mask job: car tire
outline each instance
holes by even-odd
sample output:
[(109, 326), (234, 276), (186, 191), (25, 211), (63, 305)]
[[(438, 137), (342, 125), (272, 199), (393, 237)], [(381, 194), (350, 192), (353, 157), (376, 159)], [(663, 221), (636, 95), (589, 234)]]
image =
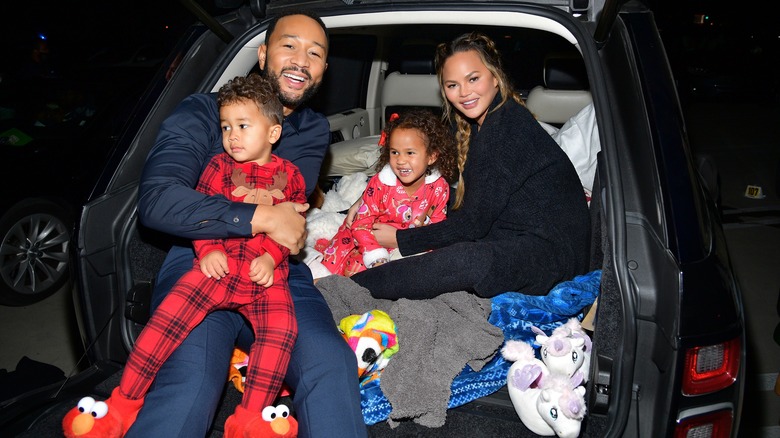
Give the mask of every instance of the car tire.
[(72, 215), (68, 210), (57, 204), (47, 200), (33, 199), (20, 202), (10, 208), (0, 220), (0, 279), (0, 304), (10, 306), (20, 306), (32, 304), (51, 296), (68, 282), (70, 277), (69, 272), (71, 259), (70, 246), (72, 231)]

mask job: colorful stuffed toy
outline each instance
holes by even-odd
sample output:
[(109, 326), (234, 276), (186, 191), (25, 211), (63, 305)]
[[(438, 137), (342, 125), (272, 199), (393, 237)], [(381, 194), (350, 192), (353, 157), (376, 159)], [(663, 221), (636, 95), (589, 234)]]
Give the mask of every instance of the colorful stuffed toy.
[(244, 384), (246, 377), (246, 369), (248, 366), (249, 355), (242, 350), (235, 347), (230, 363), (228, 380), (233, 383), (234, 386), (239, 392), (244, 393)]
[(387, 365), (390, 359), (399, 349), (395, 323), (386, 312), (376, 309), (361, 315), (350, 315), (341, 320), (338, 327), (347, 342), (355, 353), (358, 365), (358, 372), (361, 386), (379, 378), (381, 372)]

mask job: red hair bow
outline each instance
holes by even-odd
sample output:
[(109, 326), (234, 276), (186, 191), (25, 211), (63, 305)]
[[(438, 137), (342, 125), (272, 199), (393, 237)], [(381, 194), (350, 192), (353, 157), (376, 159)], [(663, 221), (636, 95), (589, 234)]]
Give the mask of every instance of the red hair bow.
[[(380, 147), (384, 147), (386, 142), (386, 131), (383, 131), (380, 137), (378, 144)], [(388, 122), (391, 122), (398, 119), (400, 117), (398, 113), (392, 113), (389, 118)]]

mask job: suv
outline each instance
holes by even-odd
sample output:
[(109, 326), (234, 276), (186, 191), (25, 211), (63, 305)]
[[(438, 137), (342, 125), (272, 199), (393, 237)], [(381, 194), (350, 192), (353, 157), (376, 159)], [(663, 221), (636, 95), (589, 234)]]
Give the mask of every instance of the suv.
[[(319, 12), (332, 34), (328, 72), (312, 106), (329, 117), (333, 148), (322, 170), (322, 189), (348, 172), (371, 168), (372, 157), (365, 158), (363, 144), (374, 144), (388, 112), (398, 106), (435, 106), (439, 98), (431, 68), (434, 44), (478, 28), (500, 44), (508, 71), (539, 121), (558, 128), (588, 103), (593, 105), (599, 140), (588, 148), (598, 158), (591, 206), (593, 233), (592, 266), (603, 271), (586, 392), (588, 413), (582, 426), (581, 436), (679, 436), (730, 437), (738, 434), (744, 383), (745, 330), (741, 296), (731, 267), (716, 202), (717, 192), (701, 178), (690, 149), (672, 74), (651, 11), (640, 3), (617, 0), (471, 1), (451, 2), (319, 0), (305, 4)], [(296, 5), (293, 0), (253, 3), (191, 30), (166, 65), (177, 68), (169, 81), (157, 81), (130, 125), (80, 216), (75, 243), (82, 329), (91, 365), (44, 403), (35, 404), (29, 397), (11, 402), (0, 417), (0, 426), (24, 430), (26, 422), (34, 421), (33, 434), (48, 426), (56, 429), (62, 416), (86, 390), (106, 398), (148, 313), (149, 287), (172, 239), (139, 225), (135, 209), (140, 173), (163, 118), (189, 93), (214, 91), (232, 77), (249, 73), (257, 65), (257, 49), (263, 40), (269, 16)], [(400, 426), (411, 435), (439, 433), (448, 436), (535, 436), (519, 422), (505, 390), (451, 410), (446, 425), (435, 431), (409, 423)], [(416, 91), (405, 97), (387, 90), (400, 80)], [(371, 435), (391, 435), (395, 433), (384, 423), (371, 426)], [(213, 436), (220, 436), (222, 423), (217, 420)]]

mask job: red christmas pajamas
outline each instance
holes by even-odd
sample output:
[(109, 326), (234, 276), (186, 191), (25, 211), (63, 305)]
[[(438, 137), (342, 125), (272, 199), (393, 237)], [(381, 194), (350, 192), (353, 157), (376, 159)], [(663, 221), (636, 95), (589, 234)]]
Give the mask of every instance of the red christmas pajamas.
[(375, 260), (388, 256), (387, 250), (379, 245), (372, 233), (373, 223), (387, 223), (399, 229), (413, 227), (414, 220), (424, 215), (426, 223), (434, 223), (446, 219), (446, 209), (449, 193), (449, 186), (445, 179), (439, 176), (438, 172), (426, 177), (426, 181), (412, 196), (408, 195), (388, 165), (370, 179), (363, 194), (361, 204), (351, 227), (347, 229), (346, 224), (342, 224), (323, 252), (322, 264), (331, 272), (339, 275), (350, 276), (363, 271)]
[[(261, 233), (251, 238), (199, 241), (193, 242), (199, 259), (213, 250), (221, 250), (228, 255), (229, 275), (219, 280), (208, 278), (201, 272), (197, 258), (192, 269), (179, 280), (157, 309), (139, 337), (129, 358), (120, 383), (120, 391), (126, 398), (137, 399), (144, 396), (161, 366), (192, 330), (210, 313), (219, 309), (238, 310), (250, 323), (256, 337), (251, 348), (242, 405), (247, 410), (258, 412), (273, 402), (280, 389), (297, 334), (297, 324), (287, 282), (288, 273), (287, 250)], [(197, 189), (205, 194), (221, 194), (234, 201), (272, 199), (274, 203), (287, 201), (305, 202), (305, 183), (298, 169), (288, 161), (274, 156), (272, 162), (264, 166), (236, 163), (226, 154), (217, 154), (204, 171)], [(248, 272), (251, 261), (265, 253), (271, 254), (277, 264), (274, 273), (274, 284), (268, 289), (250, 281)]]

